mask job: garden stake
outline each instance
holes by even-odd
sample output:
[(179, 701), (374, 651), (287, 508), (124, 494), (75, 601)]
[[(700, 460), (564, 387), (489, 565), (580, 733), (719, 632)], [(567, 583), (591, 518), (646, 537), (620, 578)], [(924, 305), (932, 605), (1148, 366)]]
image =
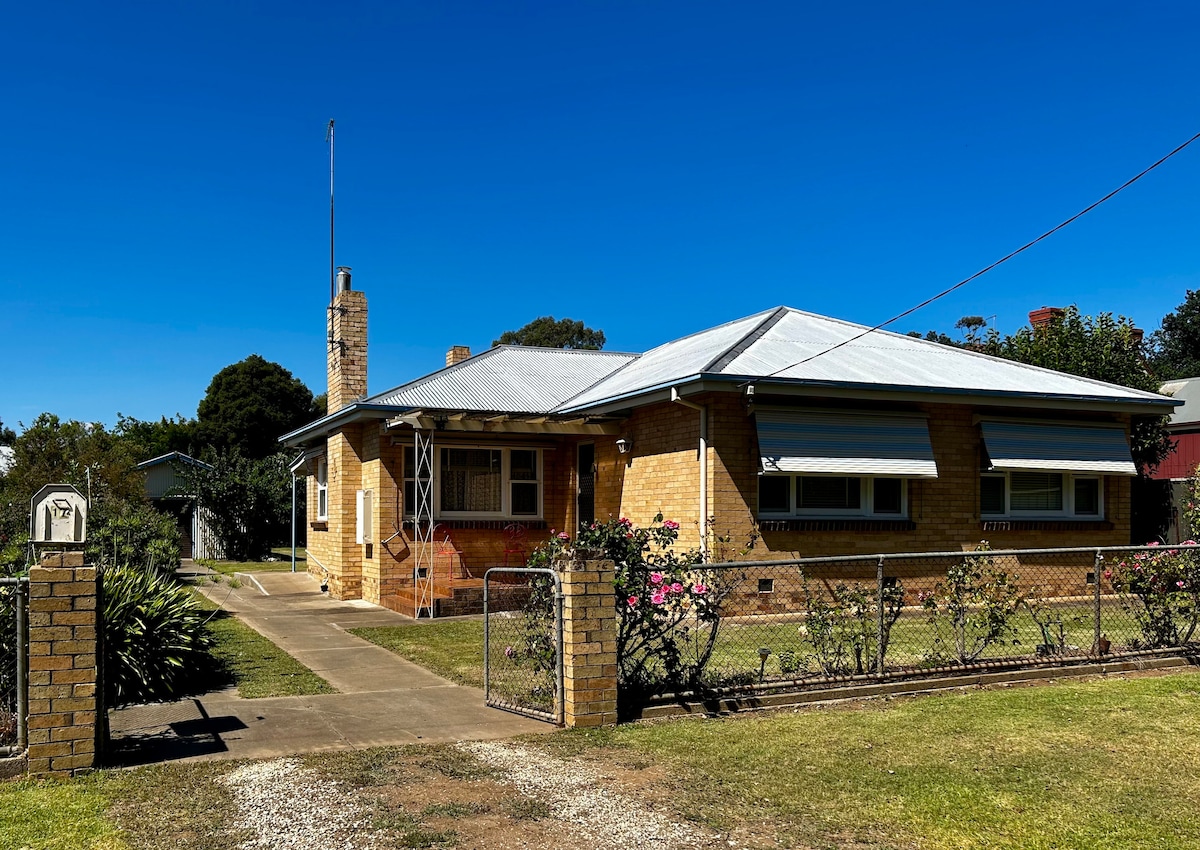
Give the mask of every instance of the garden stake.
[(877, 609), (876, 660), (876, 673), (881, 679), (884, 674), (884, 631), (885, 625), (884, 602), (884, 556), (880, 555), (877, 562)]
[(1102, 568), (1104, 561), (1104, 556), (1102, 552), (1097, 550), (1095, 555), (1093, 572), (1094, 584), (1094, 649), (1097, 657), (1101, 656), (1101, 641), (1102, 637), (1101, 628), (1101, 586)]

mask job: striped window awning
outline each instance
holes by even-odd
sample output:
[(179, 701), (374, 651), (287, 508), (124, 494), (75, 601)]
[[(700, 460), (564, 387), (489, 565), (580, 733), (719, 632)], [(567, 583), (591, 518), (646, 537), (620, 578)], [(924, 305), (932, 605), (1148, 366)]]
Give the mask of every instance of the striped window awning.
[(760, 408), (755, 411), (762, 474), (793, 473), (824, 474), (851, 476), (869, 475), (936, 479), (937, 473), (925, 418), (914, 416), (846, 413), (787, 409)]
[(981, 426), (985, 445), (992, 468), (996, 470), (1025, 470), (1083, 472), (1134, 476), (1137, 472), (1123, 428), (1119, 426), (1094, 426), (982, 421)]

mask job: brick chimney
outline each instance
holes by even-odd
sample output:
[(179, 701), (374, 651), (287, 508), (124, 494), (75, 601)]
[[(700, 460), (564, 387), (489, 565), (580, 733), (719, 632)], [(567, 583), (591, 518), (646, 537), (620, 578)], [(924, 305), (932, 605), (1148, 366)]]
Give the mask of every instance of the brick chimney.
[(1066, 312), (1064, 308), (1052, 307), (1043, 306), (1039, 309), (1032, 311), (1028, 314), (1031, 326), (1035, 329), (1046, 327), (1050, 325), (1056, 320), (1062, 317)]
[(449, 367), (468, 359), (472, 356), (469, 346), (455, 345), (448, 349), (446, 356), (445, 365)]
[(332, 413), (364, 397), (367, 390), (367, 302), (364, 293), (352, 289), (350, 267), (338, 267), (335, 298), (329, 310), (329, 336), (327, 352), (327, 412)]

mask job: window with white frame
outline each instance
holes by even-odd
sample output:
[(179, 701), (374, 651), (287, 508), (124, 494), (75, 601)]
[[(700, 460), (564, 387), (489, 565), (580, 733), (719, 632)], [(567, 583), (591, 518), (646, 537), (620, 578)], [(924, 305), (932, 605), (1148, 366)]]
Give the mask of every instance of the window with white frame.
[(759, 515), (765, 517), (860, 517), (905, 518), (908, 512), (908, 480), (903, 478), (879, 477), (792, 475), (761, 475), (759, 479)]
[[(435, 458), (434, 483), (435, 514), (440, 517), (480, 517), (536, 519), (542, 516), (542, 454), (540, 449), (525, 448), (455, 447), (444, 446), (437, 449)], [(414, 516), (416, 491), (414, 449), (408, 446), (404, 450), (403, 488), (405, 516)]]
[(983, 517), (1061, 517), (1100, 518), (1103, 513), (1103, 490), (1101, 477), (1097, 475), (1075, 474), (1063, 472), (1012, 470), (1014, 471), (982, 473), (980, 484), (980, 512)]
[(327, 463), (325, 457), (317, 458), (315, 477), (316, 482), (317, 520), (324, 521), (328, 519), (328, 495), (327, 472)]

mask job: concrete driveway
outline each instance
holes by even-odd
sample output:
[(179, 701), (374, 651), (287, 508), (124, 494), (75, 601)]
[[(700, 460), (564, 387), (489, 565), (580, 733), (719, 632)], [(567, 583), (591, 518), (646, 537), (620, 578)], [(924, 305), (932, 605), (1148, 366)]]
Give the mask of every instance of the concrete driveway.
[(377, 746), (493, 739), (553, 730), (551, 725), (484, 706), (482, 691), (453, 683), (347, 632), (351, 628), (414, 623), (410, 618), (368, 603), (332, 601), (307, 574), (266, 572), (242, 578), (243, 586), (232, 590), (225, 584), (202, 584), (204, 594), (268, 638), (339, 690), (338, 694), (244, 700), (232, 689), (171, 703), (111, 710), (110, 730), (115, 746), (110, 760), (125, 764), (169, 760), (256, 758)]

